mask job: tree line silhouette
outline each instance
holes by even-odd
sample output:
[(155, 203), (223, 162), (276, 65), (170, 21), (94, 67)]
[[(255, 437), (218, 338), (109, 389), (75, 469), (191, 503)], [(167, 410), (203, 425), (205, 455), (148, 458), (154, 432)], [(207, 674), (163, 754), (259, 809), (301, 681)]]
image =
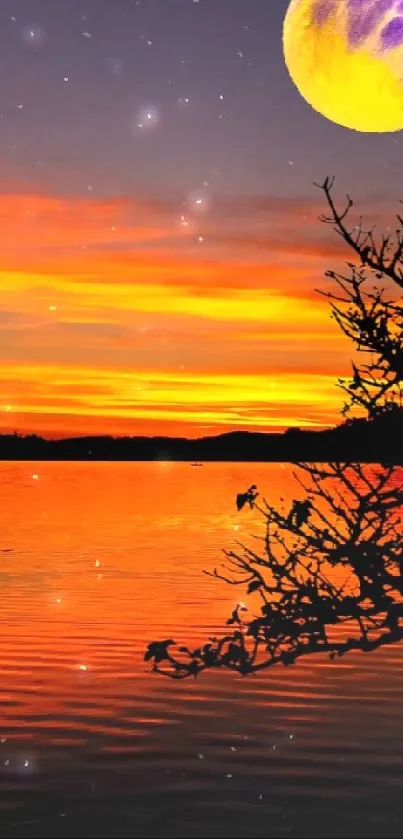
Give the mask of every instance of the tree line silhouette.
[[(36, 435), (0, 434), (0, 459), (15, 460), (51, 460), (147, 461), (160, 460), (193, 461), (291, 462), (304, 461), (345, 461), (354, 458), (364, 462), (377, 462), (399, 456), (399, 442), (403, 434), (403, 409), (391, 402), (382, 412), (375, 412), (371, 418), (346, 417), (340, 424), (333, 428), (320, 430), (309, 430), (293, 427), (282, 433), (237, 431), (196, 439), (161, 437), (131, 437), (89, 436), (48, 440)], [(403, 464), (403, 450), (399, 458)]]

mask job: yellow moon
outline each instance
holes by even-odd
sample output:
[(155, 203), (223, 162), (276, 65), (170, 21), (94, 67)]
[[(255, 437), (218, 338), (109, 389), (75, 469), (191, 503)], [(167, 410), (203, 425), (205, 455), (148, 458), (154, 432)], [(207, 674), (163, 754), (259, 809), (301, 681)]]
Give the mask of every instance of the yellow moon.
[(284, 22), (283, 39), (285, 61), (292, 80), (301, 94), (313, 109), (335, 123), (360, 132), (393, 132), (403, 129), (403, 0), (291, 0)]

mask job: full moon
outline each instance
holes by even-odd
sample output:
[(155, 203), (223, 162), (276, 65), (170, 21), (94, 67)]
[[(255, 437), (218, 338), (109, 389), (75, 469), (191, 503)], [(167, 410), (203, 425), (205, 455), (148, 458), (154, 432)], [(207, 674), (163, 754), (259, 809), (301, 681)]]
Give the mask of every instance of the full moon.
[(284, 22), (283, 40), (285, 61), (292, 80), (303, 97), (314, 109), (332, 122), (360, 132), (395, 132), (403, 129), (403, 0), (291, 0)]

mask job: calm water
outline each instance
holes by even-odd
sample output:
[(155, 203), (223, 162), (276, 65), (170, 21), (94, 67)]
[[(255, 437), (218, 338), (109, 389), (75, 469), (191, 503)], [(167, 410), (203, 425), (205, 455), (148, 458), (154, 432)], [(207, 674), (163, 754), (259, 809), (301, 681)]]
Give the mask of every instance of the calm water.
[(403, 835), (403, 647), (397, 646), (366, 655), (356, 653), (336, 664), (326, 659), (311, 660), (244, 680), (232, 674), (203, 674), (198, 681), (177, 683), (149, 673), (142, 659), (147, 641), (170, 637), (183, 642), (201, 641), (223, 623), (241, 592), (202, 574), (221, 562), (220, 550), (262, 528), (259, 516), (250, 511), (235, 512), (235, 494), (255, 481), (267, 497), (292, 499), (294, 490), (290, 466), (208, 464), (198, 469), (186, 464), (74, 464), (4, 463), (0, 465), (1, 536), (0, 689), (0, 834), (6, 836), (209, 837), (397, 837)]

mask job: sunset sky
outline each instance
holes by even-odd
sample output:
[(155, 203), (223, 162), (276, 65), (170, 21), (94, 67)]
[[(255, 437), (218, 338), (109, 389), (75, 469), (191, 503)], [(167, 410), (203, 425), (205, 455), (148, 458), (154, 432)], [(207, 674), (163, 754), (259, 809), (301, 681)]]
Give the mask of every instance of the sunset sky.
[(392, 223), (398, 205), (402, 158), (401, 134), (362, 135), (329, 123), (310, 109), (289, 80), (282, 54), (282, 24), (288, 0), (22, 0), (2, 0), (0, 11), (0, 430), (59, 436), (82, 433), (204, 435), (236, 429), (273, 430), (295, 425), (319, 427), (336, 423), (343, 398), (334, 381), (349, 370), (350, 346), (341, 336), (316, 288), (328, 286), (323, 271), (341, 266), (346, 255), (338, 237), (316, 219), (324, 208), (321, 192), (312, 183), (334, 173), (339, 198), (349, 191), (363, 216), (381, 227)]

